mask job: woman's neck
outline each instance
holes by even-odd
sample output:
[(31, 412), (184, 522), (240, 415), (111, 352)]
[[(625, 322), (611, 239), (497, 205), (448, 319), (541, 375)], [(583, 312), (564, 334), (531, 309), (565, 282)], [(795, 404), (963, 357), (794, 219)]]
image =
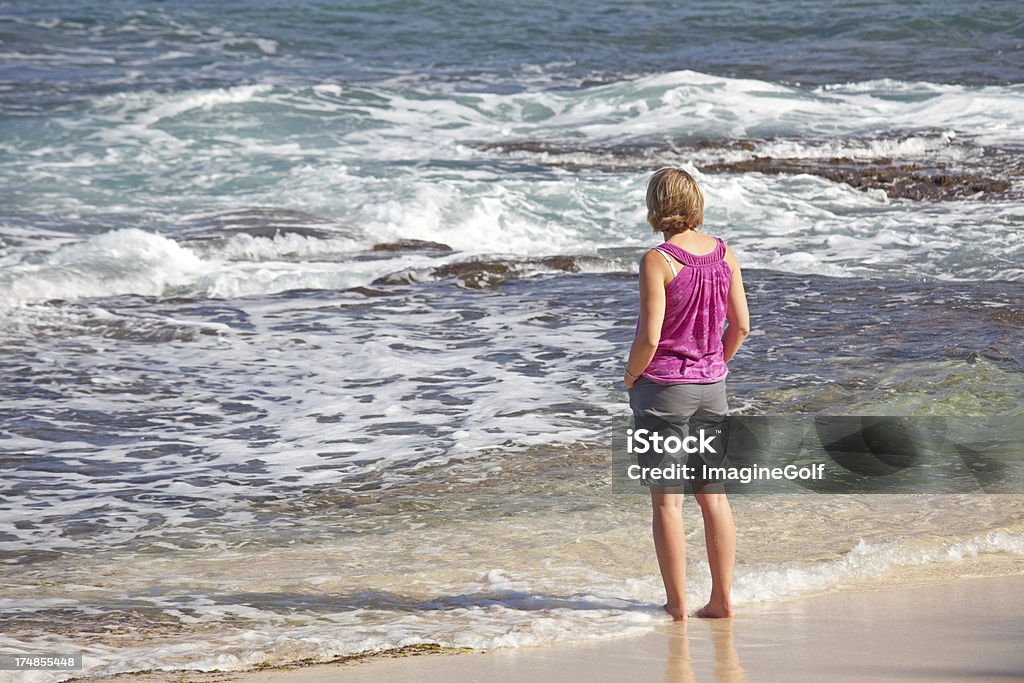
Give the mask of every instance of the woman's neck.
[(673, 238), (691, 234), (697, 234), (699, 231), (695, 228), (691, 228), (681, 232), (675, 232), (671, 233), (663, 232), (663, 237), (665, 242), (670, 242)]

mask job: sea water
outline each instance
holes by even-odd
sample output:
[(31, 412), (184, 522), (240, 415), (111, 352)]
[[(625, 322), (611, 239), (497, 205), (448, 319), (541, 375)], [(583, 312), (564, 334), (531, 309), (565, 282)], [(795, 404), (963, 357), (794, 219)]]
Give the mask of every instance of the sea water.
[[(1024, 15), (1011, 3), (830, 4), (589, 2), (572, 8), (540, 3), (247, 3), (229, 10), (203, 3), (76, 3), (56, 8), (16, 1), (0, 6), (0, 489), (0, 651), (83, 652), (88, 673), (164, 668), (233, 669), (427, 642), (487, 648), (620, 636), (664, 620), (645, 498), (611, 492), (610, 429), (628, 409), (619, 379), (635, 322), (637, 258), (658, 240), (644, 223), (644, 183), (651, 169), (670, 163), (689, 168), (706, 191), (706, 231), (727, 239), (744, 268), (754, 330), (730, 368), (729, 399), (738, 413), (1024, 416), (1022, 149), (1024, 145)], [(733, 499), (739, 527), (736, 605), (876, 583), (1022, 571), (1024, 503), (1020, 495), (750, 495)], [(947, 201), (916, 201), (807, 174), (709, 172), (707, 166), (761, 158), (907, 163), (946, 170), (968, 168), (1008, 183), (1008, 190)], [(695, 607), (708, 592), (707, 562), (691, 551), (688, 598)], [(686, 507), (691, 550), (702, 547), (698, 518)], [(70, 674), (39, 673), (18, 680), (55, 680)]]

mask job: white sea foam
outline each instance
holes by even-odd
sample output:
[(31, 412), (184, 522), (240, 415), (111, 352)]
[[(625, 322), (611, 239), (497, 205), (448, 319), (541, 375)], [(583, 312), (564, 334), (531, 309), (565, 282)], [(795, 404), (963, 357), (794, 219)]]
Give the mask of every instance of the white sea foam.
[(957, 133), (951, 129), (923, 135), (909, 135), (877, 139), (841, 138), (824, 141), (816, 141), (804, 139), (785, 139), (754, 142), (754, 150), (722, 150), (698, 151), (694, 159), (713, 161), (737, 161), (748, 159), (752, 155), (778, 158), (829, 159), (838, 157), (861, 160), (870, 160), (900, 158), (914, 158), (932, 154), (941, 154), (944, 161), (948, 162), (974, 157), (981, 153), (976, 149), (956, 145)]
[(848, 87), (811, 90), (759, 81), (712, 76), (690, 71), (678, 71), (572, 91), (505, 94), (418, 93), (414, 95), (369, 89), (364, 97), (381, 102), (381, 106), (362, 106), (375, 120), (389, 124), (380, 134), (409, 141), (417, 140), (412, 131), (431, 130), (431, 138), (419, 144), (458, 139), (497, 140), (504, 138), (554, 140), (586, 139), (619, 142), (652, 136), (665, 139), (700, 136), (721, 138), (793, 135), (831, 137), (933, 129), (967, 134), (986, 143), (1022, 143), (1022, 86), (973, 86), (900, 84), (883, 91), (884, 83), (876, 82), (861, 90)]
[[(271, 238), (238, 233), (220, 241), (204, 241), (186, 247), (165, 236), (130, 228), (103, 233), (78, 243), (64, 244), (42, 258), (27, 256), (17, 261), (9, 257), (10, 264), (0, 275), (0, 282), (5, 294), (0, 306), (7, 307), (55, 299), (72, 300), (122, 295), (165, 296), (173, 294), (220, 298), (232, 298), (301, 289), (339, 290), (371, 284), (374, 280), (393, 271), (419, 271), (428, 276), (438, 265), (469, 257), (465, 254), (432, 256), (401, 252), (396, 256), (366, 260), (353, 257), (366, 252), (369, 241), (349, 238), (316, 238), (293, 233), (278, 234)], [(467, 237), (484, 222), (477, 217), (468, 217)], [(589, 270), (600, 271), (618, 267), (609, 260), (603, 269), (598, 263), (590, 264)], [(394, 232), (395, 237), (417, 236), (416, 231)], [(542, 266), (532, 266), (524, 274), (546, 272)], [(552, 243), (544, 253), (556, 253)], [(478, 254), (489, 250), (476, 248)]]
[(369, 246), (366, 240), (346, 238), (324, 238), (312, 237), (296, 233), (279, 233), (270, 238), (242, 233), (230, 236), (227, 240), (198, 250), (207, 252), (212, 256), (231, 260), (246, 261), (273, 261), (287, 259), (310, 260), (320, 261), (347, 256), (355, 252), (363, 251)]
[[(196, 109), (207, 110), (219, 106), (249, 102), (272, 89), (269, 85), (254, 84), (207, 90), (199, 90), (167, 96), (151, 92), (131, 93), (119, 93), (105, 96), (97, 100), (95, 104), (100, 111), (111, 108), (116, 108), (137, 125), (150, 126), (165, 119), (172, 118)], [(169, 58), (188, 55), (168, 55)]]
[(0, 277), (5, 295), (2, 303), (7, 305), (51, 299), (72, 299), (127, 294), (162, 295), (168, 288), (187, 284), (206, 268), (198, 257), (169, 238), (135, 229), (122, 229), (99, 235), (80, 243), (62, 246), (38, 261), (30, 260), (3, 270)]
[[(936, 155), (950, 164), (983, 158), (981, 144), (1020, 145), (1024, 96), (1019, 86), (955, 86), (882, 81), (809, 90), (769, 83), (681, 71), (569, 91), (501, 94), (327, 83), (301, 89), (261, 84), (173, 93), (135, 92), (99, 98), (87, 117), (56, 117), (63, 136), (15, 141), (9, 173), (41, 187), (60, 185), (60, 192), (40, 195), (32, 210), (58, 221), (87, 219), (100, 224), (139, 212), (120, 192), (126, 171), (136, 174), (137, 200), (147, 206), (145, 223), (178, 240), (179, 216), (235, 209), (240, 205), (294, 208), (355, 225), (381, 240), (409, 237), (441, 241), (469, 254), (591, 253), (599, 246), (643, 245), (650, 237), (644, 226), (642, 188), (648, 168), (661, 164), (740, 160), (752, 156), (875, 159)], [(707, 228), (737, 242), (753, 265), (827, 274), (926, 276), (945, 278), (1021, 278), (1021, 245), (1012, 243), (1019, 217), (1001, 202), (946, 202), (941, 207), (889, 198), (881, 190), (863, 192), (813, 176), (706, 175), (700, 177), (707, 191)], [(229, 248), (245, 260), (273, 260), (275, 251), (290, 258), (321, 259), (345, 246), (291, 237), (269, 242), (239, 236)], [(753, 149), (709, 148), (684, 159), (674, 145), (693, 138), (728, 139), (754, 138)], [(550, 144), (556, 152), (503, 152), (479, 147), (523, 140)], [(875, 234), (896, 229), (919, 239), (916, 245), (889, 244), (878, 250)], [(636, 158), (607, 157), (602, 145), (641, 142)], [(308, 275), (309, 287), (335, 287), (348, 281), (318, 273)], [(825, 234), (855, 238), (840, 251), (820, 238)], [(302, 273), (272, 275), (284, 286), (302, 286)], [(609, 158), (623, 170), (609, 173), (586, 169)], [(259, 289), (220, 282), (216, 291), (256, 293)], [(583, 163), (582, 171), (561, 169), (558, 164)]]
[(838, 559), (821, 563), (741, 570), (737, 574), (735, 599), (741, 603), (792, 598), (808, 593), (824, 591), (858, 585), (864, 582), (882, 578), (895, 571), (948, 563), (958, 563), (981, 556), (1007, 554), (1024, 558), (1024, 534), (995, 531), (964, 540), (927, 542), (902, 539), (885, 543), (858, 542), (850, 551)]
[[(50, 240), (50, 253), (37, 253), (38, 242), (23, 232), (29, 243), (9, 246), (2, 251), (3, 306), (35, 301), (133, 294), (163, 296), (171, 292), (226, 298), (301, 289), (340, 289), (367, 284), (391, 272), (420, 268), (425, 274), (441, 264), (478, 256), (512, 258), (570, 253), (593, 254), (598, 247), (630, 245), (640, 248), (650, 241), (642, 223), (643, 174), (610, 180), (549, 179), (542, 187), (526, 182), (411, 180), (392, 190), (393, 200), (368, 190), (349, 206), (349, 220), (372, 227), (364, 237), (315, 237), (289, 233), (268, 237), (239, 234), (213, 241), (179, 243), (170, 237), (133, 228), (110, 231), (76, 243), (63, 236)], [(948, 203), (940, 207), (923, 207), (866, 193), (813, 176), (707, 175), (690, 168), (705, 188), (707, 229), (726, 238), (746, 266), (843, 276), (902, 275), (908, 272), (944, 279), (991, 277), (1014, 280), (1024, 276), (1024, 242), (1014, 228), (1017, 218), (999, 203)], [(447, 257), (400, 253), (367, 261), (352, 258), (376, 242), (404, 238), (442, 241), (459, 251)], [(324, 180), (313, 174), (290, 185), (296, 192), (320, 193)], [(350, 176), (351, 184), (367, 184)]]

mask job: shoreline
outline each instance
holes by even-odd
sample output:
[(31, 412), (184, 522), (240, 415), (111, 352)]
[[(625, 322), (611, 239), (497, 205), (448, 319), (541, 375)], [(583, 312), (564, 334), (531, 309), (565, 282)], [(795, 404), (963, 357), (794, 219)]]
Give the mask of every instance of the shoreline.
[(178, 683), (189, 683), (203, 681), (231, 681), (246, 680), (247, 676), (259, 673), (272, 672), (290, 673), (310, 668), (328, 668), (365, 662), (431, 655), (453, 655), (485, 652), (465, 647), (445, 646), (433, 643), (422, 643), (381, 650), (371, 650), (342, 655), (328, 661), (322, 661), (307, 659), (289, 662), (260, 665), (247, 669), (235, 671), (178, 669), (166, 670), (151, 669), (102, 675), (97, 677), (87, 675), (64, 679), (62, 683), (74, 683), (92, 681), (132, 681), (139, 683), (150, 681), (174, 681)]
[(820, 593), (791, 600), (748, 604), (731, 620), (692, 619), (685, 623), (660, 622), (644, 634), (540, 646), (487, 650), (420, 645), (379, 652), (357, 653), (323, 663), (296, 662), (231, 672), (149, 671), (67, 679), (77, 681), (126, 681), (132, 683), (235, 681), (243, 683), (325, 683), (329, 681), (434, 681), (494, 679), (509, 681), (563, 680), (569, 677), (612, 681), (628, 676), (655, 677), (687, 681), (711, 672), (722, 681), (761, 680), (814, 681), (905, 680), (912, 677), (933, 680), (1005, 680), (1011, 676), (1024, 676), (1024, 654), (1008, 644), (1024, 640), (1024, 566), (1021, 573), (1001, 576), (951, 578), (946, 581)]

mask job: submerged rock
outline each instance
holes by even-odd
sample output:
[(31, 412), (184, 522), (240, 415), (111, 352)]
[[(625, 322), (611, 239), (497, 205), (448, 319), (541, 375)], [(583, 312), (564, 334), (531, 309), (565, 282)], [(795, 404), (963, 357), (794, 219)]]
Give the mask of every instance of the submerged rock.
[(454, 250), (449, 245), (433, 241), (413, 239), (401, 239), (394, 242), (380, 243), (373, 245), (372, 250), (375, 251), (431, 251), (450, 252)]
[(454, 278), (462, 286), (473, 289), (485, 289), (499, 285), (509, 280), (551, 271), (572, 272), (580, 272), (585, 264), (604, 262), (606, 260), (597, 257), (576, 255), (567, 255), (518, 260), (474, 259), (445, 264), (429, 269), (408, 269), (389, 274), (375, 280), (372, 284), (376, 285), (399, 284)]
[(713, 173), (730, 172), (734, 173), (757, 172), (769, 174), (809, 174), (844, 183), (861, 190), (882, 189), (891, 198), (937, 201), (968, 198), (980, 194), (1000, 194), (1011, 186), (1007, 181), (986, 176), (971, 170), (950, 169), (944, 162), (928, 166), (917, 163), (897, 163), (884, 158), (867, 161), (841, 157), (818, 159), (756, 157), (744, 161), (714, 163), (702, 166), (701, 171)]
[[(958, 200), (977, 196), (998, 195), (1011, 189), (1011, 183), (1024, 175), (1024, 164), (1013, 150), (967, 146), (971, 160), (942, 157), (944, 147), (940, 145), (938, 151), (897, 159), (885, 157), (865, 158), (808, 156), (776, 157), (758, 153), (764, 146), (787, 141), (783, 138), (750, 139), (728, 139), (650, 140), (611, 144), (599, 143), (554, 143), (537, 140), (514, 140), (476, 145), (483, 151), (514, 156), (541, 165), (561, 168), (572, 171), (591, 170), (614, 172), (694, 161), (703, 173), (723, 173), (812, 174), (862, 190), (881, 189), (890, 197), (926, 201)], [(809, 150), (819, 149), (830, 141), (796, 139), (795, 146), (807, 145)], [(854, 145), (860, 140), (870, 144), (878, 138), (849, 138)], [(944, 132), (938, 142), (948, 145), (951, 137)], [(921, 132), (924, 138), (935, 137)]]

